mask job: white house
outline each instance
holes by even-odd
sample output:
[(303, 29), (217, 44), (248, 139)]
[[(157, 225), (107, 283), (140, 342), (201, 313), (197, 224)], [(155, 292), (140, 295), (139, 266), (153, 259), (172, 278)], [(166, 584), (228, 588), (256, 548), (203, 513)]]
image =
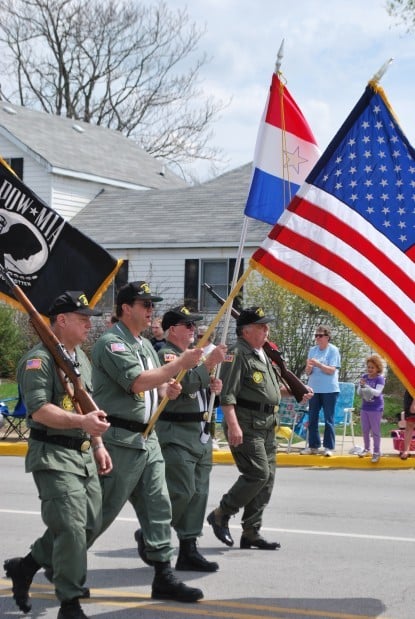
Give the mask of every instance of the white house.
[(0, 156), (7, 161), (27, 186), (50, 206), (65, 218), (69, 220), (105, 188), (113, 187), (120, 189), (140, 190), (177, 188), (186, 186), (185, 181), (171, 172), (161, 163), (137, 146), (133, 140), (125, 137), (120, 132), (60, 116), (53, 115), (0, 101)]
[[(217, 313), (217, 302), (210, 297), (203, 287), (204, 282), (211, 283), (222, 297), (227, 298), (241, 237), (244, 209), (250, 182), (252, 166), (247, 164), (200, 185), (178, 189), (140, 192), (107, 188), (95, 198), (70, 222), (105, 248), (114, 256), (125, 260), (125, 268), (118, 279), (118, 285), (127, 280), (145, 280), (151, 283), (152, 289), (164, 298), (157, 311), (164, 311), (166, 307), (185, 302), (204, 314)], [(245, 264), (272, 227), (250, 218), (243, 253)], [(104, 310), (110, 310), (113, 302), (112, 288), (104, 301)]]

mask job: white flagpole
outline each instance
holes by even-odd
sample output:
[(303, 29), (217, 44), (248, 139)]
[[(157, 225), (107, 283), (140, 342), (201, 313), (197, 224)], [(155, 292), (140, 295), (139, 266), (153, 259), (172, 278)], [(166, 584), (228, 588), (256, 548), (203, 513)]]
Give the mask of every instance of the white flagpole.
[[(244, 215), (240, 241), (231, 285), (231, 292), (234, 288), (238, 280), (238, 276), (248, 229), (248, 217)], [(226, 343), (229, 327), (230, 320), (232, 313), (232, 304), (230, 304), (224, 317), (224, 323), (220, 343), (225, 344)], [(284, 40), (283, 38), (277, 55), (277, 59), (275, 67), (275, 75), (280, 72), (284, 49)], [(214, 405), (215, 394), (211, 393), (208, 410), (208, 423), (210, 423)], [(221, 366), (219, 363), (216, 369), (215, 376), (219, 377)], [(206, 443), (209, 438), (206, 434)]]

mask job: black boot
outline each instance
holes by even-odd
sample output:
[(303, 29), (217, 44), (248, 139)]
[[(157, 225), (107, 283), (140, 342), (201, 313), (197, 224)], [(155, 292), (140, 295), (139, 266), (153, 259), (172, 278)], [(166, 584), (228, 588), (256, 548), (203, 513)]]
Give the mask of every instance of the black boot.
[(134, 537), (137, 543), (137, 547), (138, 553), (143, 562), (150, 566), (154, 566), (154, 562), (150, 559), (148, 557), (146, 551), (145, 543), (141, 528), (139, 529), (134, 532)]
[(83, 611), (79, 603), (79, 598), (74, 599), (65, 601), (62, 601), (58, 614), (57, 619), (88, 619), (88, 618)]
[(183, 571), (215, 572), (220, 568), (217, 562), (210, 562), (203, 557), (198, 551), (195, 538), (190, 539), (180, 540), (179, 554), (176, 565), (176, 570)]
[(264, 539), (260, 534), (258, 528), (248, 528), (243, 531), (240, 541), (240, 549), (248, 549), (252, 547), (265, 550), (275, 550), (281, 547), (280, 543), (276, 542), (269, 542)]
[(195, 602), (203, 598), (203, 593), (200, 589), (189, 587), (177, 579), (176, 579), (169, 562), (154, 562), (155, 572), (155, 576), (152, 585), (152, 599), (171, 599), (188, 603)]
[(4, 569), (7, 577), (12, 578), (12, 585), (13, 597), (20, 610), (24, 613), (28, 613), (31, 609), (31, 605), (29, 591), (32, 580), (35, 574), (41, 567), (34, 559), (30, 552), (25, 558), (15, 558), (9, 559), (4, 562)]
[(207, 517), (207, 522), (212, 526), (214, 534), (219, 540), (225, 544), (230, 547), (234, 545), (234, 541), (229, 530), (228, 522), (229, 523), (230, 516), (223, 513), (220, 507), (210, 513)]

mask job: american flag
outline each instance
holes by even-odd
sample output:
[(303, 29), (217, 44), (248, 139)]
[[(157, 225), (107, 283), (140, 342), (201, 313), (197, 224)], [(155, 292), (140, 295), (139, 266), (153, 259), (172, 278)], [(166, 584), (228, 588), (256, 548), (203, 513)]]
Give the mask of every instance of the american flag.
[(268, 97), (258, 133), (253, 164), (253, 175), (244, 214), (272, 225), (276, 222), (319, 158), (320, 152), (312, 132), (303, 114), (285, 85), (280, 80), (278, 75), (274, 73)]
[(370, 82), (363, 95), (308, 177), (305, 182), (267, 238), (251, 258), (251, 266), (313, 303), (332, 312), (388, 360), (395, 372), (408, 389), (415, 395), (415, 284), (415, 153), (401, 129), (384, 92), (376, 82)]

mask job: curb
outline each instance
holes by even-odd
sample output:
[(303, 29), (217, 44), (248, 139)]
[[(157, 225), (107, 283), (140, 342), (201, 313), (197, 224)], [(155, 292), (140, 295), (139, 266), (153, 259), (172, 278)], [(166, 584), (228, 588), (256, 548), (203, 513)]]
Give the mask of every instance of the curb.
[[(370, 457), (359, 458), (357, 455), (335, 455), (329, 458), (322, 455), (306, 455), (291, 453), (284, 453), (278, 452), (276, 459), (278, 467), (288, 467), (327, 468), (371, 470), (400, 469), (411, 469), (415, 468), (415, 458), (409, 458), (406, 460), (401, 460), (398, 454), (384, 454), (377, 463), (372, 463)], [(213, 451), (213, 464), (235, 464), (231, 452), (227, 450)]]
[[(415, 468), (415, 458), (411, 457), (406, 460), (401, 460), (398, 454), (384, 454), (376, 464), (372, 463), (370, 457), (360, 458), (354, 455), (335, 455), (329, 458), (322, 455), (302, 455), (298, 453), (289, 453), (279, 452), (276, 457), (276, 461), (279, 467), (292, 467), (338, 469), (382, 470), (389, 469), (411, 469)], [(27, 452), (27, 442), (5, 442), (0, 442), (0, 456), (25, 456)], [(212, 460), (214, 464), (219, 464), (234, 465), (234, 460), (230, 451), (222, 448), (221, 450), (212, 452)]]

